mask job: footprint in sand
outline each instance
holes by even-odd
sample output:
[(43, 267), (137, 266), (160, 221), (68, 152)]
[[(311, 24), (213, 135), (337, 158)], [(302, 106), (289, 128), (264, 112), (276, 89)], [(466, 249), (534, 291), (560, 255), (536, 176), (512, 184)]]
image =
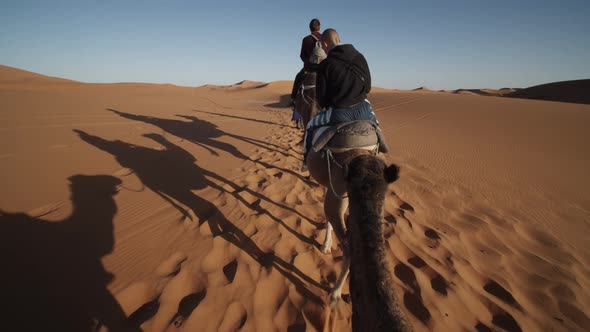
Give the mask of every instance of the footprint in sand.
[(424, 231), (425, 236), (432, 240), (433, 240), (437, 241), (441, 239), (437, 232), (430, 228), (426, 228), (425, 233)]
[[(425, 247), (435, 250), (440, 248), (441, 246), (440, 242), (440, 238), (436, 232), (428, 228), (424, 233), (426, 237), (423, 242)], [(421, 228), (423, 227), (419, 225), (420, 229)]]
[(396, 225), (397, 223), (397, 222), (396, 218), (392, 215), (388, 215), (384, 217), (385, 221), (386, 221), (391, 224)]
[(523, 309), (510, 292), (509, 292), (503, 287), (493, 280), (489, 280), (484, 286), (483, 289), (490, 294), (491, 294), (509, 305), (519, 310)]
[(441, 275), (437, 273), (435, 277), (431, 280), (431, 288), (440, 294), (445, 296), (449, 295), (447, 290), (449, 286), (449, 285), (445, 278)]
[(426, 324), (430, 321), (431, 315), (429, 311), (425, 306), (422, 299), (419, 285), (414, 272), (411, 268), (403, 263), (398, 263), (394, 269), (395, 276), (412, 290), (404, 289), (404, 297), (403, 299), (404, 305), (408, 311), (424, 324)]
[(478, 322), (475, 327), (475, 330), (479, 332), (493, 332), (493, 330), (486, 325), (481, 322), (478, 321)]
[(494, 315), (492, 319), (492, 324), (504, 329), (509, 332), (522, 332), (522, 330), (517, 322), (512, 315), (500, 309), (499, 310), (500, 312)]
[(408, 263), (417, 268), (421, 268), (427, 266), (426, 262), (424, 260), (417, 256), (415, 256), (408, 259)]
[(416, 268), (421, 269), (426, 269), (423, 271), (429, 275), (435, 275), (431, 279), (431, 288), (435, 291), (442, 295), (447, 296), (448, 294), (447, 288), (448, 290), (449, 285), (446, 279), (441, 275), (428, 266), (426, 262), (422, 258), (415, 256), (408, 259), (408, 263)]
[(413, 212), (415, 211), (412, 205), (402, 200), (396, 193), (392, 191), (391, 194), (391, 198), (393, 203), (400, 209), (405, 211), (409, 211)]

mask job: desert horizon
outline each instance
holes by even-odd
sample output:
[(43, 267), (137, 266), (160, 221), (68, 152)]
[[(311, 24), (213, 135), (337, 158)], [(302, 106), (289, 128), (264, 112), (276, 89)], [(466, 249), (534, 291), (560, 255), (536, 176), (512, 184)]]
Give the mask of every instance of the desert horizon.
[[(495, 89), (491, 88), (462, 88), (450, 90), (434, 90), (424, 86), (420, 86), (416, 88), (407, 90), (391, 88), (384, 88), (377, 86), (372, 87), (373, 92), (396, 91), (439, 92), (468, 95), (474, 95), (521, 98), (573, 103), (590, 104), (590, 100), (586, 92), (590, 87), (590, 79), (578, 79), (576, 80), (551, 82), (525, 87), (503, 87)], [(245, 79), (232, 84), (218, 85), (220, 84), (205, 84), (197, 86), (188, 86), (169, 83), (131, 82), (120, 82), (100, 83), (82, 82), (64, 78), (50, 76), (0, 64), (0, 72), (4, 77), (4, 84), (12, 82), (16, 83), (33, 82), (37, 81), (39, 82), (97, 84), (130, 84), (164, 86), (184, 88), (238, 89), (251, 88), (261, 88), (270, 85), (293, 85), (293, 80), (280, 80), (269, 82), (256, 81)]]

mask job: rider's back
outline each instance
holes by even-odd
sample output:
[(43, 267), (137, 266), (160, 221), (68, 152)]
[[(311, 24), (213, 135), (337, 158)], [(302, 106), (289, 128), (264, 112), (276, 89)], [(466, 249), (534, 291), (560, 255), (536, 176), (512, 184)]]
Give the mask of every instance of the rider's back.
[(371, 78), (369, 68), (366, 60), (363, 55), (359, 52), (350, 44), (336, 45), (329, 53), (327, 58), (319, 65), (317, 80), (317, 96), (320, 107), (347, 108), (357, 104), (365, 100), (371, 88)]
[(315, 31), (303, 38), (302, 43), (301, 51), (300, 53), (300, 57), (304, 64), (304, 69), (309, 70), (316, 69), (317, 65), (314, 64), (310, 61), (311, 57), (314, 53), (314, 49), (316, 45), (316, 41), (319, 40), (321, 41), (322, 36), (319, 31)]

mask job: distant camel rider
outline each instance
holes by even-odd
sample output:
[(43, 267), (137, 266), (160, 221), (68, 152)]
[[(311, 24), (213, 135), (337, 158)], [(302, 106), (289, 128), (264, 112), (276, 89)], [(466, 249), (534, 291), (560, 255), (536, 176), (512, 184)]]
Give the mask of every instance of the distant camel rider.
[(296, 75), (292, 90), (290, 105), (294, 105), (294, 101), (296, 97), (298, 88), (299, 88), (303, 81), (304, 75), (306, 71), (315, 71), (318, 65), (326, 56), (325, 52), (322, 46), (322, 35), (320, 32), (320, 21), (315, 18), (309, 22), (309, 27), (311, 34), (303, 38), (300, 54), (300, 57), (304, 65), (297, 75)]
[(371, 77), (367, 62), (363, 55), (350, 44), (342, 44), (336, 29), (327, 29), (322, 33), (324, 46), (328, 51), (328, 56), (318, 67), (317, 72), (316, 87), (317, 101), (324, 110), (316, 115), (307, 125), (304, 142), (304, 159), (301, 171), (307, 170), (307, 156), (312, 145), (312, 133), (318, 127), (356, 120), (371, 120), (378, 124), (376, 116), (369, 102), (366, 98), (371, 89)]

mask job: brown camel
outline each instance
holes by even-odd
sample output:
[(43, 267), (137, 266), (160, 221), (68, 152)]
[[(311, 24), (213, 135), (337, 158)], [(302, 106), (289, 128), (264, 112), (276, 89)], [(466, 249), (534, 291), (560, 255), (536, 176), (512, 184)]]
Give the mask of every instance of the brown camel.
[(316, 78), (317, 74), (314, 72), (306, 72), (303, 79), (302, 86), (297, 89), (299, 89), (297, 95), (295, 99), (295, 109), (302, 115), (303, 125), (304, 130), (313, 116), (317, 114), (320, 108), (316, 100)]
[[(309, 170), (312, 177), (327, 189), (324, 200), (324, 211), (328, 222), (326, 236), (322, 251), (326, 253), (330, 251), (332, 239), (331, 232), (332, 227), (343, 248), (343, 268), (330, 295), (331, 306), (335, 308), (341, 300), (342, 288), (350, 270), (351, 275), (350, 288), (353, 310), (352, 323), (354, 331), (408, 331), (412, 330), (395, 295), (389, 267), (386, 258), (386, 250), (382, 230), (384, 196), (388, 184), (397, 180), (399, 169), (395, 164), (387, 166), (384, 160), (367, 150), (359, 149), (353, 149), (335, 154), (329, 170), (327, 162), (329, 158), (324, 151), (311, 151), (309, 157)], [(344, 216), (350, 204), (350, 210), (346, 224)]]

